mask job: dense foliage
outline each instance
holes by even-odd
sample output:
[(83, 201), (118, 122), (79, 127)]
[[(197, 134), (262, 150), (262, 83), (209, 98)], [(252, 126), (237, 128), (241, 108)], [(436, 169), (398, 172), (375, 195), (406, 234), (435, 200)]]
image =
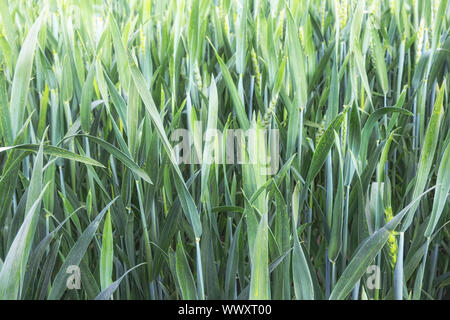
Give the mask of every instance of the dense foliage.
[[(130, 1), (102, 0), (0, 0), (0, 299), (443, 299), (450, 283), (449, 250), (450, 127), (449, 106), (450, 11), (447, 0), (138, 0)], [(239, 140), (229, 154), (225, 148), (235, 139), (227, 133), (238, 130), (268, 133), (255, 141)], [(188, 132), (192, 152), (180, 164), (180, 140), (177, 132)], [(278, 160), (280, 165), (273, 172), (264, 165)], [(211, 140), (203, 137), (206, 129), (216, 130)], [(224, 161), (241, 154), (243, 161)]]

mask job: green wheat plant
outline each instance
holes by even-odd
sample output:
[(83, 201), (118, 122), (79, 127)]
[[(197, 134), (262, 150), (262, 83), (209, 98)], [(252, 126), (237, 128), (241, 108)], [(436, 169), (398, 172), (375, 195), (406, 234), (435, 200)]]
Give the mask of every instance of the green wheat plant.
[(444, 0), (0, 0), (0, 299), (103, 299), (107, 300), (156, 299), (340, 299), (369, 300), (444, 299), (450, 295), (450, 204), (449, 200), (450, 182), (450, 5)]

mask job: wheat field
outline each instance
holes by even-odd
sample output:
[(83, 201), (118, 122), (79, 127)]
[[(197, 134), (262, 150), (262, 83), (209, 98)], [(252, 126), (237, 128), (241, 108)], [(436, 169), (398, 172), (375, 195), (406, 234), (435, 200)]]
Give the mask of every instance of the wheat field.
[(448, 298), (450, 281), (450, 201), (450, 118), (449, 113), (450, 7), (445, 0), (19, 0), (0, 0), (0, 299), (115, 299), (229, 299), (431, 300)]

